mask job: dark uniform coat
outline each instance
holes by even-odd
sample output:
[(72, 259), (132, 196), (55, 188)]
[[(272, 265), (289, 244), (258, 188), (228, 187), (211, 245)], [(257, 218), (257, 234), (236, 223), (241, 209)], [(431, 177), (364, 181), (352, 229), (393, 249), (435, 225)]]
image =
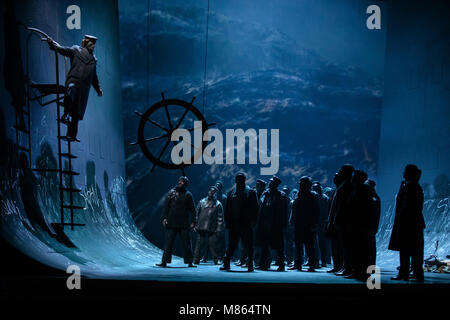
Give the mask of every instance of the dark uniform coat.
[(369, 234), (370, 228), (371, 217), (372, 201), (372, 192), (369, 186), (362, 184), (354, 187), (350, 195), (348, 200), (349, 204), (348, 205), (347, 222), (346, 227), (350, 232), (357, 233)]
[(256, 243), (261, 246), (267, 243), (272, 247), (275, 248), (280, 246), (283, 239), (283, 231), (287, 224), (288, 214), (288, 199), (283, 191), (275, 190), (272, 193), (270, 190), (266, 190), (261, 197), (261, 203), (258, 216), (258, 220), (256, 232)]
[(66, 78), (66, 82), (65, 82), (67, 93), (71, 95), (72, 103), (73, 104), (68, 111), (72, 117), (75, 113), (81, 121), (83, 119), (87, 105), (91, 84), (98, 93), (100, 91), (100, 87), (96, 69), (97, 58), (86, 49), (86, 48), (78, 46), (66, 47), (60, 46), (53, 42), (53, 48), (62, 55), (70, 58), (71, 66)]
[(326, 227), (325, 233), (327, 237), (332, 238), (336, 238), (338, 228), (342, 228), (342, 226), (346, 224), (347, 215), (348, 211), (349, 198), (351, 194), (352, 190), (352, 185), (350, 181), (346, 181), (337, 187), (334, 193), (330, 204), (328, 220), (326, 223)]
[(174, 188), (170, 190), (166, 198), (163, 212), (162, 219), (167, 219), (168, 223), (167, 228), (189, 228), (190, 223), (196, 223), (196, 212), (194, 203), (192, 195), (189, 191), (185, 190), (180, 191)]
[(394, 223), (388, 249), (396, 251), (414, 249), (420, 246), (423, 241), (423, 229), (426, 227), (422, 213), (424, 197), (422, 188), (418, 183), (412, 182), (403, 182), (396, 197), (396, 207)]
[(318, 232), (323, 233), (325, 229), (327, 220), (328, 218), (328, 212), (330, 201), (329, 197), (324, 194), (320, 195), (322, 196), (318, 195), (320, 213), (319, 220), (319, 228)]
[(228, 193), (226, 200), (226, 204), (224, 216), (226, 228), (231, 229), (237, 227), (241, 227), (245, 228), (250, 227), (256, 222), (258, 213), (258, 203), (255, 191), (248, 186), (246, 186), (243, 192), (239, 193), (234, 189)]
[(293, 204), (290, 224), (294, 227), (295, 239), (296, 241), (300, 241), (311, 238), (318, 229), (319, 223), (320, 214), (319, 201), (317, 193), (313, 191), (307, 193), (303, 193), (299, 192)]

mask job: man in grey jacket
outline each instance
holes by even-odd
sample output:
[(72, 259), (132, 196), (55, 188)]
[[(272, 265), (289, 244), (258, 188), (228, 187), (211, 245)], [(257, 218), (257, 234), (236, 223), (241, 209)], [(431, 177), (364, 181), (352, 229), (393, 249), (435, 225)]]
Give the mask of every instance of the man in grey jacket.
[(199, 264), (202, 256), (208, 256), (208, 247), (212, 254), (215, 265), (219, 264), (219, 257), (217, 253), (213, 235), (217, 233), (220, 226), (223, 222), (223, 208), (221, 203), (217, 199), (217, 188), (213, 185), (209, 190), (208, 195), (200, 201), (197, 207), (197, 225), (195, 229), (198, 233), (194, 255), (194, 264)]
[[(103, 92), (100, 87), (96, 69), (97, 60), (93, 53), (96, 44), (97, 38), (86, 34), (80, 46), (75, 45), (71, 47), (64, 47), (59, 45), (49, 37), (47, 40), (50, 49), (55, 51), (62, 55), (70, 58), (71, 66), (66, 78), (65, 86), (66, 90), (64, 100), (64, 114), (61, 119), (62, 122), (68, 125), (66, 137), (70, 140), (76, 140), (78, 129), (78, 121), (83, 119), (86, 110), (91, 84), (99, 96), (103, 96)], [(68, 114), (72, 118), (69, 123)]]

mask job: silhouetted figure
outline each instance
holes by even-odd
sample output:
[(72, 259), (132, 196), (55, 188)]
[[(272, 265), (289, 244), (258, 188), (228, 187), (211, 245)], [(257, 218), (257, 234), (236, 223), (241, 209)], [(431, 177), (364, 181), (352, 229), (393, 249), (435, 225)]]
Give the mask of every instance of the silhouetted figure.
[(192, 195), (187, 189), (189, 181), (187, 177), (181, 176), (178, 181), (177, 186), (169, 191), (165, 201), (162, 218), (162, 222), (166, 229), (166, 236), (164, 248), (164, 252), (161, 263), (156, 266), (165, 267), (170, 263), (174, 243), (176, 235), (179, 234), (182, 242), (184, 253), (184, 263), (188, 264), (189, 267), (196, 267), (192, 264), (193, 260), (189, 235), (189, 227), (194, 228), (196, 225), (196, 214), (195, 207)]
[(375, 181), (369, 179), (365, 183), (370, 187), (371, 195), (371, 205), (370, 214), (369, 237), (369, 265), (376, 265), (377, 248), (376, 247), (376, 235), (378, 231), (380, 219), (381, 211), (381, 206), (380, 199), (375, 189), (376, 184)]
[(304, 176), (299, 181), (299, 191), (296, 198), (293, 203), (290, 223), (294, 228), (294, 233), (296, 252), (296, 258), (293, 267), (289, 270), (302, 270), (303, 260), (303, 253), (304, 247), (308, 257), (309, 263), (309, 267), (308, 271), (313, 272), (317, 263), (317, 260), (315, 248), (315, 239), (319, 224), (320, 211), (318, 197), (317, 193), (311, 190), (312, 185), (311, 178)]
[(277, 189), (281, 182), (281, 181), (277, 176), (273, 176), (269, 182), (268, 189), (265, 190), (261, 198), (261, 205), (259, 209), (258, 221), (256, 231), (256, 242), (261, 248), (261, 256), (259, 268), (261, 270), (268, 270), (270, 267), (270, 248), (274, 249), (276, 253), (276, 264), (278, 267), (277, 271), (285, 271), (284, 252), (284, 241), (283, 232), (287, 224), (287, 210), (288, 200), (285, 194)]
[(223, 221), (223, 211), (222, 204), (216, 199), (217, 188), (213, 186), (209, 189), (207, 197), (203, 198), (199, 203), (196, 210), (197, 214), (197, 219), (196, 217), (197, 224), (195, 228), (196, 232), (198, 233), (194, 255), (194, 264), (200, 264), (200, 257), (206, 257), (208, 254), (208, 249), (212, 254), (215, 265), (219, 263), (219, 258), (216, 249), (213, 236), (217, 231), (220, 225)]
[(350, 257), (349, 257), (351, 242), (351, 236), (346, 226), (349, 222), (349, 198), (352, 191), (352, 185), (351, 180), (354, 169), (352, 165), (346, 164), (341, 167), (338, 175), (342, 177), (342, 181), (336, 190), (335, 197), (335, 203), (332, 202), (333, 212), (333, 218), (332, 222), (334, 230), (337, 232), (337, 236), (341, 244), (343, 269), (335, 274), (337, 275), (342, 276), (347, 276), (351, 274)]
[(333, 181), (336, 187), (336, 189), (332, 192), (331, 197), (332, 200), (330, 202), (328, 218), (326, 222), (325, 231), (325, 236), (331, 240), (332, 249), (331, 253), (333, 262), (333, 269), (326, 271), (329, 273), (335, 273), (340, 271), (343, 267), (343, 253), (342, 240), (339, 236), (338, 230), (336, 228), (334, 224), (334, 220), (336, 213), (337, 209), (341, 206), (342, 198), (342, 194), (337, 195), (336, 190), (340, 187), (344, 180), (340, 172), (337, 172), (334, 177)]
[[(265, 181), (261, 179), (257, 179), (255, 185), (254, 190), (255, 190), (259, 207), (261, 206), (261, 198), (266, 188), (266, 183)], [(254, 241), (255, 245), (254, 254), (254, 260), (255, 266), (259, 268), (259, 267), (261, 263), (261, 247), (257, 245), (256, 244), (256, 225), (253, 229), (254, 233)]]
[(292, 236), (292, 249), (293, 251), (292, 260), (289, 264), (290, 269), (292, 267), (297, 255), (296, 252), (295, 248), (295, 244), (294, 229), (291, 223), (290, 223), (292, 215), (292, 207), (295, 199), (297, 198), (298, 190), (297, 188), (293, 188), (289, 195), (290, 208), (288, 214), (288, 219), (287, 232), (290, 232)]
[[(225, 222), (223, 218), (219, 223), (217, 228), (217, 232), (212, 235), (212, 240), (214, 243), (219, 260), (222, 260), (225, 254), (226, 245), (225, 232)], [(215, 187), (217, 188), (216, 196), (217, 200), (221, 203), (222, 207), (225, 205), (226, 198), (223, 193), (223, 183), (220, 179), (215, 183)]]
[(398, 193), (396, 197), (396, 207), (394, 223), (389, 245), (390, 250), (400, 251), (400, 268), (397, 277), (392, 278), (392, 280), (409, 280), (410, 265), (413, 272), (413, 276), (415, 280), (423, 281), (423, 263), (424, 241), (423, 231), (425, 227), (425, 223), (422, 213), (424, 196), (423, 191), (419, 183), (421, 171), (416, 165), (410, 164), (405, 167), (403, 175), (404, 180), (402, 182)]
[(254, 190), (255, 188), (255, 190), (259, 206), (260, 204), (261, 206), (261, 198), (263, 194), (266, 189), (266, 183), (265, 181), (261, 179), (257, 179), (256, 182)]
[[(100, 87), (96, 69), (97, 58), (93, 54), (97, 38), (86, 34), (82, 42), (82, 47), (75, 45), (71, 47), (64, 47), (60, 46), (50, 38), (47, 39), (50, 49), (70, 58), (71, 66), (66, 78), (65, 87), (66, 85), (66, 91), (64, 99), (64, 113), (61, 119), (61, 122), (68, 124), (67, 133), (67, 137), (72, 140), (75, 140), (78, 132), (78, 121), (83, 119), (86, 110), (91, 84), (99, 96), (104, 95)], [(68, 116), (69, 114), (71, 118), (69, 123)]]
[(348, 268), (352, 273), (345, 278), (352, 278), (367, 281), (367, 268), (370, 264), (369, 244), (370, 232), (370, 225), (372, 201), (372, 192), (369, 186), (364, 183), (367, 179), (367, 174), (363, 171), (359, 170), (355, 170), (351, 181), (353, 187), (349, 199), (349, 208), (347, 224), (344, 227), (349, 236), (349, 255)]
[[(239, 246), (240, 255), (240, 259), (236, 264), (237, 266), (246, 267), (247, 267), (248, 258), (248, 251), (246, 247), (241, 240)], [(261, 206), (261, 198), (263, 193), (266, 188), (266, 183), (264, 180), (258, 179), (256, 182), (254, 190), (255, 190), (259, 206)], [(254, 250), (254, 261), (257, 261), (258, 266), (260, 264), (259, 263), (261, 251), (259, 246), (256, 246), (256, 226), (252, 226), (253, 232), (253, 240), (255, 245)]]
[(319, 206), (320, 210), (319, 221), (319, 225), (317, 235), (317, 241), (318, 251), (320, 255), (321, 263), (321, 267), (326, 267), (327, 263), (331, 263), (331, 246), (330, 241), (325, 235), (325, 227), (328, 216), (328, 210), (330, 201), (328, 197), (323, 192), (321, 184), (318, 182), (313, 182), (312, 190), (318, 194)]
[(255, 191), (245, 184), (246, 176), (242, 173), (238, 173), (235, 178), (236, 184), (234, 189), (228, 193), (226, 201), (225, 213), (224, 215), (226, 227), (229, 233), (229, 241), (226, 254), (223, 260), (223, 266), (219, 270), (230, 270), (230, 259), (237, 247), (241, 238), (248, 251), (248, 271), (253, 271), (253, 232), (252, 228), (257, 219), (258, 209), (258, 203)]
[[(294, 235), (293, 228), (289, 225), (291, 224), (287, 223), (284, 231), (285, 254), (285, 259), (287, 264), (290, 265), (293, 263), (294, 257)], [(284, 186), (282, 190), (284, 193), (286, 197), (287, 203), (287, 222), (289, 221), (291, 215), (292, 209), (292, 205), (293, 201), (289, 197), (290, 193), (290, 189), (288, 186)]]

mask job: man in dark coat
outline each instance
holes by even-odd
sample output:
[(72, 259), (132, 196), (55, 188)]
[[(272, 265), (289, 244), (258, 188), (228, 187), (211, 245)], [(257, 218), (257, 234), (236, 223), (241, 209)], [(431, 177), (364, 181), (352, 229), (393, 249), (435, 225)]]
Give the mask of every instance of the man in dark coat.
[[(78, 121), (83, 119), (86, 110), (91, 84), (99, 96), (104, 95), (100, 87), (96, 69), (97, 58), (93, 54), (97, 38), (86, 34), (81, 47), (76, 45), (69, 47), (60, 46), (50, 38), (47, 39), (50, 49), (54, 50), (62, 55), (70, 58), (71, 66), (66, 78), (65, 84), (66, 90), (64, 101), (64, 114), (61, 119), (61, 122), (68, 124), (67, 133), (67, 138), (71, 140), (76, 140), (78, 129)], [(71, 121), (69, 122), (67, 115), (70, 115)]]
[(260, 204), (261, 206), (261, 198), (263, 194), (266, 189), (266, 183), (265, 181), (261, 179), (257, 179), (255, 185), (255, 190), (259, 206)]
[[(261, 206), (261, 198), (266, 188), (266, 184), (267, 184), (265, 181), (261, 179), (257, 179), (255, 185), (254, 190), (255, 190), (258, 203), (259, 207)], [(254, 233), (254, 240), (255, 244), (254, 255), (254, 260), (255, 266), (259, 268), (261, 260), (261, 247), (257, 246), (256, 243), (256, 225), (253, 229)], [(244, 254), (241, 254), (241, 259), (243, 259)], [(245, 250), (243, 250), (245, 254)]]
[(394, 223), (389, 245), (390, 250), (400, 251), (400, 267), (398, 275), (391, 280), (409, 280), (410, 265), (411, 265), (414, 279), (421, 281), (424, 279), (423, 271), (424, 237), (423, 232), (425, 225), (424, 219), (422, 213), (424, 197), (422, 188), (419, 184), (421, 171), (416, 165), (410, 164), (405, 167), (403, 175), (404, 180), (401, 184), (400, 189), (396, 197), (396, 207)]
[(309, 271), (314, 273), (317, 259), (315, 248), (315, 239), (318, 228), (320, 212), (318, 197), (317, 193), (311, 190), (312, 185), (311, 178), (304, 176), (299, 181), (299, 191), (296, 198), (293, 203), (290, 223), (294, 229), (294, 233), (296, 252), (296, 258), (293, 267), (289, 269), (302, 271), (303, 259), (303, 251), (304, 247), (309, 260)]
[(230, 260), (241, 238), (248, 251), (248, 271), (253, 271), (253, 232), (252, 228), (257, 219), (258, 209), (258, 203), (255, 191), (246, 184), (246, 176), (242, 173), (238, 173), (235, 179), (236, 185), (234, 189), (228, 193), (226, 201), (225, 212), (224, 216), (226, 227), (229, 233), (229, 241), (227, 250), (223, 262), (223, 266), (219, 270), (230, 270)]
[(376, 235), (378, 231), (380, 219), (381, 211), (381, 204), (380, 198), (377, 193), (375, 188), (376, 182), (370, 179), (365, 182), (370, 188), (372, 201), (371, 202), (370, 216), (369, 237), (369, 265), (376, 265), (376, 257), (377, 253), (376, 242)]
[[(217, 232), (212, 235), (212, 241), (214, 242), (214, 246), (216, 250), (219, 260), (222, 260), (224, 255), (225, 255), (226, 241), (225, 236), (225, 222), (223, 218), (219, 223), (217, 228)], [(226, 198), (223, 193), (223, 181), (220, 180), (216, 181), (215, 186), (217, 189), (216, 196), (217, 200), (221, 203), (223, 209), (223, 206), (224, 208)]]
[[(285, 259), (288, 266), (292, 265), (294, 258), (294, 232), (292, 227), (287, 223), (285, 229), (284, 233), (285, 245)], [(291, 214), (292, 208), (292, 204), (293, 202), (289, 196), (291, 192), (289, 187), (288, 186), (284, 186), (282, 190), (286, 196), (287, 204), (287, 220), (285, 221), (289, 222), (289, 221)]]
[(331, 262), (331, 254), (330, 256), (331, 246), (330, 241), (325, 235), (325, 226), (328, 216), (329, 198), (323, 192), (320, 182), (313, 182), (312, 190), (318, 194), (319, 205), (320, 211), (319, 222), (319, 226), (317, 234), (317, 248), (320, 255), (321, 261), (321, 266), (326, 268), (327, 264)]
[(283, 231), (287, 224), (287, 208), (288, 200), (285, 194), (277, 189), (281, 182), (281, 181), (277, 176), (273, 176), (269, 182), (268, 189), (263, 194), (261, 198), (261, 204), (258, 217), (256, 242), (261, 248), (260, 270), (268, 270), (270, 267), (270, 248), (273, 248), (276, 252), (276, 263), (278, 267), (277, 271), (285, 271), (284, 252), (284, 242)]
[(200, 201), (197, 207), (197, 219), (196, 217), (197, 224), (195, 228), (197, 234), (197, 238), (194, 256), (194, 264), (199, 264), (202, 256), (208, 256), (208, 247), (212, 254), (215, 264), (218, 264), (219, 258), (216, 249), (213, 236), (218, 230), (223, 221), (223, 213), (222, 204), (217, 200), (216, 196), (217, 188), (213, 185), (209, 190), (208, 195)]
[(162, 218), (162, 222), (166, 229), (166, 237), (165, 241), (164, 252), (161, 263), (156, 266), (165, 267), (170, 263), (174, 243), (176, 235), (179, 234), (182, 242), (184, 253), (184, 263), (188, 264), (189, 267), (196, 267), (192, 264), (193, 260), (189, 235), (189, 227), (194, 228), (196, 225), (196, 215), (195, 206), (192, 195), (187, 189), (187, 186), (189, 181), (187, 177), (181, 176), (178, 181), (177, 186), (169, 191), (165, 200)]
[[(261, 206), (261, 199), (262, 195), (266, 188), (266, 183), (264, 180), (258, 179), (257, 178), (254, 189), (256, 193), (257, 199), (259, 206)], [(238, 263), (236, 263), (237, 266), (246, 267), (247, 267), (247, 262), (248, 252), (246, 248), (243, 244), (241, 240), (240, 242), (240, 259)], [(253, 229), (254, 241), (255, 245), (254, 252), (254, 260), (258, 262), (257, 263), (259, 266), (260, 254), (260, 247), (256, 247), (256, 238), (255, 240), (256, 234), (256, 228), (254, 225)]]
[[(348, 222), (348, 213), (349, 197), (352, 191), (352, 185), (351, 180), (354, 169), (352, 165), (347, 164), (342, 166), (335, 178), (336, 186), (336, 190), (330, 206), (329, 217), (328, 234), (332, 234), (334, 245), (334, 249), (333, 260), (336, 256), (336, 261), (334, 261), (334, 267), (331, 271), (336, 272), (336, 275), (343, 276), (347, 276), (352, 273), (350, 269), (349, 249), (351, 245), (351, 240), (348, 231), (345, 227)], [(342, 270), (336, 270), (340, 266)]]
[(345, 227), (351, 241), (349, 241), (349, 262), (348, 264), (351, 272), (352, 273), (345, 278), (352, 278), (367, 281), (367, 268), (370, 264), (369, 246), (370, 232), (370, 226), (372, 199), (372, 192), (369, 186), (364, 183), (367, 179), (367, 174), (363, 171), (359, 170), (355, 170), (351, 181), (353, 187), (349, 198), (348, 217), (348, 221)]

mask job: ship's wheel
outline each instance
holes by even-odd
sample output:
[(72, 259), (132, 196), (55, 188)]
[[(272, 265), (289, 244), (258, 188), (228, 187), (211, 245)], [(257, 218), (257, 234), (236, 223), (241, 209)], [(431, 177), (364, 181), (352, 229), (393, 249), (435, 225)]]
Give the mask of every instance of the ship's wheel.
[(193, 104), (195, 97), (193, 97), (190, 103), (183, 100), (175, 99), (165, 99), (164, 93), (161, 93), (162, 100), (154, 104), (148, 109), (143, 114), (137, 111), (134, 112), (140, 117), (137, 136), (137, 142), (130, 143), (133, 145), (139, 145), (143, 153), (153, 164), (151, 172), (157, 167), (175, 170), (180, 169), (184, 176), (184, 169), (195, 161), (202, 153), (207, 144), (207, 141), (202, 141), (201, 146), (197, 147), (190, 143), (193, 150), (191, 158), (189, 163), (184, 163), (176, 164), (171, 161), (170, 153), (168, 147), (177, 143), (176, 141), (171, 141), (172, 133), (177, 129), (186, 129), (192, 134), (194, 131), (194, 121), (200, 121), (202, 125), (201, 130), (202, 138), (207, 128), (216, 124), (214, 123), (207, 123), (203, 115)]

